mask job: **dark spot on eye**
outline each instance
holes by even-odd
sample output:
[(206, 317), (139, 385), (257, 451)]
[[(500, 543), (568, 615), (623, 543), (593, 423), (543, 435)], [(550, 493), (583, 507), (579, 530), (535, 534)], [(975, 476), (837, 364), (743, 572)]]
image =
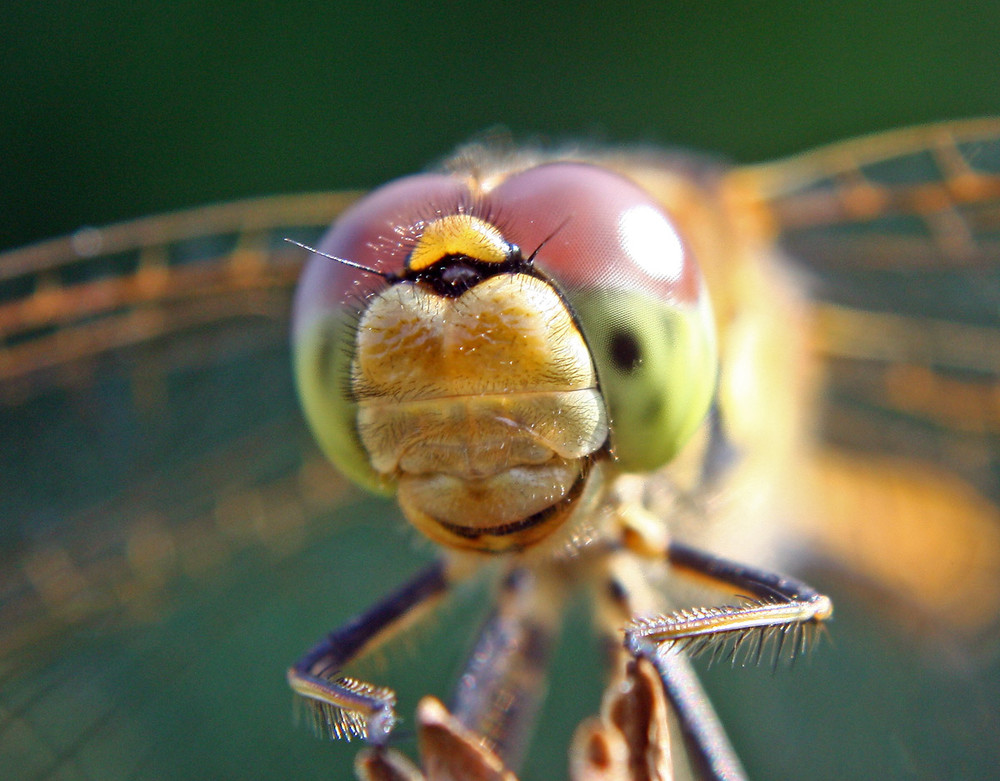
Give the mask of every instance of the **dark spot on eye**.
[(615, 366), (619, 371), (630, 373), (637, 369), (642, 362), (642, 356), (639, 343), (633, 334), (625, 331), (618, 331), (611, 334), (610, 345), (610, 355)]

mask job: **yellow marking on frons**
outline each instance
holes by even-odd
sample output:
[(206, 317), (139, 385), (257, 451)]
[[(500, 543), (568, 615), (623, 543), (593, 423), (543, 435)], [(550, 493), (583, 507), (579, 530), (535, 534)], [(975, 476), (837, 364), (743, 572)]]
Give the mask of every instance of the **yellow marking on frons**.
[(502, 263), (509, 259), (511, 245), (506, 241), (498, 228), (476, 217), (466, 214), (454, 214), (427, 223), (408, 259), (408, 268), (412, 271), (422, 271), (434, 265), (449, 255), (464, 255), (478, 261), (488, 263)]

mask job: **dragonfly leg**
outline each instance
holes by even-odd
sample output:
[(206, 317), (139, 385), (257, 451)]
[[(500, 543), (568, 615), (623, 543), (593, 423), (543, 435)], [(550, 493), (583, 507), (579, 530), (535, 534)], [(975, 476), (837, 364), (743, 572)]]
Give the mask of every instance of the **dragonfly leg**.
[(740, 604), (687, 609), (667, 615), (636, 619), (626, 633), (626, 643), (635, 653), (644, 644), (690, 649), (695, 655), (711, 648), (714, 658), (731, 641), (728, 657), (734, 661), (741, 649), (746, 648), (749, 657), (758, 663), (766, 643), (772, 639), (778, 641), (773, 658), (776, 665), (789, 635), (793, 639), (787, 649), (791, 658), (804, 649), (811, 632), (832, 616), (833, 608), (831, 600), (800, 580), (762, 569), (734, 562), (676, 541), (669, 541), (664, 555), (674, 570), (709, 581), (712, 585), (744, 596)]
[(573, 754), (574, 779), (636, 777), (634, 768), (643, 768), (641, 777), (670, 779), (678, 771), (684, 778), (682, 754), (671, 747), (683, 743), (690, 773), (703, 781), (740, 781), (747, 776), (708, 698), (685, 655), (663, 653), (654, 643), (636, 641), (627, 632), (624, 645), (620, 628), (636, 616), (651, 615), (661, 598), (627, 551), (620, 551), (609, 560), (606, 588), (597, 592), (600, 622), (613, 668), (618, 671), (606, 688), (600, 718), (588, 720), (576, 731)]
[(394, 632), (437, 603), (448, 590), (449, 581), (445, 563), (437, 562), (424, 570), (382, 601), (325, 637), (288, 670), (287, 677), (290, 686), (306, 706), (317, 731), (332, 737), (349, 739), (359, 737), (377, 745), (384, 742), (395, 724), (395, 694), (391, 689), (376, 686), (339, 674), (344, 666), (382, 643)]
[(545, 678), (551, 653), (561, 620), (560, 609), (564, 600), (564, 588), (556, 567), (549, 570), (518, 568), (508, 573), (501, 584), (495, 608), (485, 623), (454, 694), (452, 710), (457, 721), (466, 729), (482, 737), (506, 766), (517, 768), (523, 758), (545, 690)]
[(455, 691), (451, 712), (432, 696), (422, 699), (417, 711), (421, 773), (395, 752), (379, 747), (365, 751), (355, 767), (360, 779), (410, 779), (408, 772), (418, 779), (458, 778), (468, 781), (484, 779), (516, 781), (510, 767), (517, 767), (523, 758), (545, 690), (545, 677), (560, 618), (559, 612), (564, 592), (556, 564), (546, 573), (537, 568), (516, 568), (507, 573), (500, 585), (496, 605), (486, 620)]
[(675, 571), (709, 581), (712, 586), (747, 596), (739, 604), (681, 610), (673, 614), (634, 618), (626, 630), (625, 646), (634, 657), (648, 659), (654, 666), (678, 720), (690, 761), (702, 779), (743, 779), (746, 775), (687, 657), (671, 650), (690, 650), (696, 654), (711, 648), (714, 657), (728, 645), (732, 661), (744, 647), (749, 657), (759, 661), (765, 643), (774, 638), (778, 644), (773, 658), (776, 665), (788, 635), (792, 638), (789, 649), (791, 657), (804, 648), (809, 632), (833, 615), (831, 600), (801, 581), (769, 571), (737, 563), (657, 535), (643, 535), (641, 527), (626, 527), (625, 546), (644, 556), (665, 559)]
[(673, 710), (677, 714), (678, 724), (688, 756), (694, 770), (702, 781), (742, 781), (746, 779), (745, 771), (711, 703), (687, 657), (679, 654), (664, 654), (650, 653), (647, 648), (637, 651), (637, 656), (649, 660), (655, 670)]

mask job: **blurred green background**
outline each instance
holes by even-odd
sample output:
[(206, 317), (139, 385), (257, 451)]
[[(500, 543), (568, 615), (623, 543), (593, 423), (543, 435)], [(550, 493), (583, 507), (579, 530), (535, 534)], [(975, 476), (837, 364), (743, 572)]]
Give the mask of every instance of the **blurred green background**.
[[(807, 4), (654, 3), (609, 9), (607, 3), (539, 4), (399, 3), (361, 8), (331, 3), (176, 2), (151, 4), (91, 0), (85, 3), (7, 3), (0, 63), (0, 247), (7, 248), (92, 225), (239, 197), (313, 190), (369, 187), (425, 166), (477, 132), (503, 125), (516, 137), (689, 147), (746, 162), (773, 158), (844, 137), (920, 122), (1000, 113), (1000, 4), (923, 2)], [(346, 778), (351, 749), (323, 744), (291, 726), (282, 668), (329, 626), (361, 608), (413, 570), (413, 548), (382, 505), (364, 505), (357, 524), (292, 560), (249, 555), (232, 575), (163, 622), (119, 634), (92, 633), (32, 681), (58, 703), (72, 687), (74, 708), (30, 706), (58, 713), (60, 734), (50, 742), (61, 761), (15, 765), (14, 778)], [(713, 671), (709, 681), (748, 766), (759, 778), (986, 778), (999, 760), (995, 675), (906, 653), (911, 643), (851, 602), (839, 603), (834, 640), (794, 673)], [(570, 660), (558, 681), (531, 779), (559, 778), (571, 723), (596, 706), (598, 674), (592, 662)], [(391, 657), (419, 682), (452, 668), (463, 652), (444, 623), (409, 654)], [(61, 406), (46, 421), (55, 437), (71, 428), (79, 410)], [(283, 366), (273, 365), (276, 399), (295, 415)], [(0, 755), (16, 763), (8, 729), (0, 737)], [(93, 710), (102, 713), (99, 723), (80, 734), (80, 718)], [(225, 400), (234, 385), (229, 378), (208, 387)], [(12, 687), (1, 705), (14, 711), (18, 694)], [(256, 373), (244, 379), (253, 391), (262, 386)], [(20, 436), (39, 423), (18, 420)]]
[(318, 189), (368, 187), (427, 165), (473, 134), (500, 124), (523, 136), (687, 146), (747, 161), (772, 158), (825, 142), (900, 125), (1000, 112), (1000, 4), (913, 1), (888, 3), (650, 3), (611, 7), (599, 2), (466, 4), (438, 2), (359, 5), (333, 2), (124, 2), (120, 0), (32, 3), (16, 0), (5, 5), (3, 46), (0, 52), (0, 247), (9, 247), (93, 224), (236, 197)]

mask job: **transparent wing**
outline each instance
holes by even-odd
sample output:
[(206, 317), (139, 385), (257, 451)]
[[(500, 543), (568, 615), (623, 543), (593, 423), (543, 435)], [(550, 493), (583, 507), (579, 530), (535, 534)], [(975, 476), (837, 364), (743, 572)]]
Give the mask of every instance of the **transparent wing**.
[[(317, 637), (317, 616), (329, 611), (329, 625), (362, 608), (415, 569), (412, 547), (381, 543), (396, 525), (365, 506), (336, 513), (351, 496), (315, 451), (301, 422), (291, 387), (287, 348), (287, 306), (301, 253), (281, 243), (286, 236), (310, 243), (352, 197), (325, 195), (251, 202), (146, 220), (0, 256), (0, 768), (14, 779), (251, 778), (344, 777), (353, 748), (326, 744), (282, 721), (292, 703), (280, 671)], [(964, 412), (934, 423), (927, 413), (909, 414), (881, 376), (902, 367), (961, 382), (995, 376), (996, 307), (989, 309), (987, 284), (997, 285), (987, 210), (976, 212), (979, 248), (946, 270), (983, 298), (969, 310), (949, 295), (912, 308), (888, 286), (873, 299), (868, 279), (934, 280), (941, 261), (961, 256), (921, 239), (924, 254), (878, 253), (884, 229), (859, 242), (854, 218), (837, 210), (839, 184), (862, 164), (833, 165), (822, 151), (790, 162), (743, 170), (732, 180), (760, 225), (781, 226), (786, 246), (816, 272), (817, 290), (831, 324), (816, 336), (833, 372), (831, 406), (857, 421), (848, 439), (860, 445), (874, 440), (929, 441), (955, 464), (954, 441), (989, 450), (990, 436), (961, 434)], [(807, 766), (816, 778), (842, 778), (845, 758), (890, 777), (903, 766), (949, 776), (995, 764), (996, 686), (976, 674), (956, 687), (953, 666), (939, 675), (921, 660), (899, 660), (889, 630), (838, 602), (837, 648), (817, 654), (805, 688), (801, 677), (710, 671), (742, 753), (760, 776), (791, 776)], [(596, 698), (601, 674), (592, 662), (562, 659), (538, 743), (550, 756), (534, 778), (561, 777), (568, 738), (550, 733), (558, 715), (565, 733)], [(458, 667), (452, 636), (411, 668), (418, 692)], [(861, 142), (843, 149), (872, 149), (864, 161), (901, 156), (901, 135), (893, 142)], [(575, 659), (585, 619), (578, 616), (566, 635)], [(972, 458), (965, 471), (987, 488), (990, 471)], [(928, 322), (959, 330), (930, 337), (922, 335)], [(929, 762), (922, 747), (943, 743), (951, 748)], [(864, 340), (886, 333), (883, 358)], [(969, 148), (971, 136), (954, 130), (958, 150)], [(362, 518), (367, 527), (339, 526), (344, 516)], [(955, 342), (961, 358), (939, 358)]]
[(817, 300), (817, 349), (827, 360), (830, 388), (825, 419), (827, 435), (838, 444), (883, 448), (950, 464), (996, 501), (1000, 496), (1000, 261), (1000, 118), (917, 127), (842, 143), (778, 163), (742, 169), (733, 178), (735, 192), (746, 194), (792, 258), (808, 271)]
[[(835, 448), (817, 463), (827, 514), (817, 535), (839, 557), (929, 614), (932, 634), (993, 632), (1000, 607), (1000, 336), (1000, 118), (919, 127), (834, 145), (790, 160), (738, 171), (733, 181), (755, 193), (766, 225), (807, 275), (816, 302), (814, 338), (827, 383), (821, 422), (824, 439)], [(844, 450), (867, 457), (853, 464), (839, 457)]]
[[(832, 595), (838, 613), (830, 628), (834, 647), (815, 654), (807, 687), (820, 696), (795, 700), (802, 683), (779, 676), (755, 687), (749, 698), (769, 715), (797, 709), (802, 724), (823, 724), (825, 736), (837, 736), (828, 746), (793, 728), (771, 734), (814, 775), (833, 777), (982, 776), (997, 761), (1000, 685), (996, 633), (1000, 604), (1000, 145), (1000, 118), (919, 127), (842, 143), (779, 162), (739, 169), (727, 181), (736, 211), (764, 242), (776, 241), (800, 272), (813, 297), (815, 322), (814, 345), (825, 380), (820, 423), (824, 445), (814, 456), (816, 508), (802, 565), (810, 580)], [(751, 768), (758, 759), (752, 746), (743, 756)], [(794, 773), (790, 763), (774, 774)]]
[[(303, 731), (275, 728), (275, 715), (291, 712), (280, 669), (315, 638), (315, 616), (299, 628), (286, 611), (297, 603), (307, 619), (313, 596), (340, 614), (343, 594), (330, 588), (338, 567), (358, 566), (316, 533), (347, 498), (345, 487), (315, 450), (300, 418), (291, 385), (287, 337), (290, 294), (304, 253), (281, 241), (286, 236), (312, 242), (353, 196), (330, 194), (245, 202), (123, 224), (0, 256), (0, 760), (4, 777), (21, 779), (247, 777), (329, 774), (329, 760)], [(351, 546), (351, 530), (338, 541)]]

